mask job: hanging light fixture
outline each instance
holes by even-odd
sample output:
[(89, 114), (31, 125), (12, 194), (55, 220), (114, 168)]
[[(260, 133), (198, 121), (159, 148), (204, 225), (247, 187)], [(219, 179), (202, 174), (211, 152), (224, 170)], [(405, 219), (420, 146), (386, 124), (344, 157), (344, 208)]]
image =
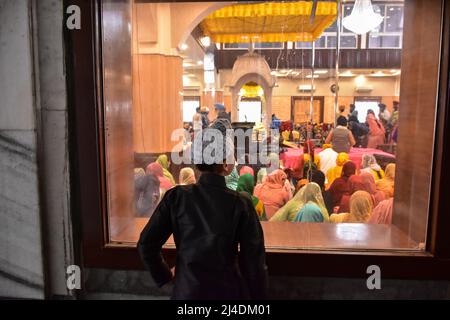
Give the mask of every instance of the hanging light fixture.
[(383, 17), (379, 14), (374, 12), (371, 0), (356, 0), (352, 11), (350, 15), (346, 17), (344, 17), (342, 21), (345, 28), (357, 34), (364, 34), (374, 29), (382, 23)]

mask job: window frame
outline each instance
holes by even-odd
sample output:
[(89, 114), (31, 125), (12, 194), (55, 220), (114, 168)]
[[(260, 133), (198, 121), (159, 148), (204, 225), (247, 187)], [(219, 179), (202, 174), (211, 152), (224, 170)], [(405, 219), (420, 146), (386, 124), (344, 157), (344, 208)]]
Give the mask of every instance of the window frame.
[[(382, 49), (400, 49), (400, 51), (403, 47), (403, 32), (392, 32), (386, 31), (386, 20), (384, 20), (383, 31), (375, 33), (376, 32), (371, 32), (371, 31), (366, 34), (366, 43), (367, 49), (373, 50)], [(370, 37), (373, 33), (379, 36), (400, 36), (400, 42), (399, 40), (400, 46), (398, 47), (370, 47)], [(385, 2), (387, 3), (379, 3), (380, 5), (384, 5), (384, 13), (383, 18), (385, 19), (387, 15), (387, 11), (388, 7), (403, 7), (404, 9), (404, 3), (389, 3)]]
[[(107, 219), (105, 174), (105, 142), (103, 129), (102, 76), (101, 48), (99, 40), (100, 0), (92, 1), (74, 0), (70, 1), (64, 0), (64, 9), (73, 4), (78, 5), (83, 13), (81, 17), (82, 29), (72, 31), (65, 29), (65, 49), (66, 54), (69, 114), (69, 146), (71, 169), (71, 207), (74, 229), (74, 242), (84, 267), (124, 269), (144, 269), (136, 248), (125, 245), (109, 245), (107, 235)], [(384, 278), (411, 279), (450, 280), (450, 234), (448, 230), (450, 223), (450, 198), (446, 189), (450, 176), (450, 166), (443, 166), (450, 161), (450, 3), (445, 1), (440, 61), (439, 88), (437, 105), (435, 150), (431, 186), (430, 206), (426, 253), (414, 253), (375, 251), (364, 252), (321, 250), (271, 250), (267, 252), (266, 257), (270, 275), (295, 276), (344, 277), (367, 277), (366, 267), (374, 264), (380, 266)], [(170, 265), (175, 262), (175, 248), (167, 248), (162, 251)]]

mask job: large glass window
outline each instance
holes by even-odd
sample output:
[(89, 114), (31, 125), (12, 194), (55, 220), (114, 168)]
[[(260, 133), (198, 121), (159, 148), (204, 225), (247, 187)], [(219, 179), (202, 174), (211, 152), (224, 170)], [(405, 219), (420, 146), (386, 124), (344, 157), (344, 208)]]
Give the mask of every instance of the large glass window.
[(369, 41), (368, 46), (369, 48), (402, 49), (402, 34), (403, 30), (404, 8), (402, 3), (397, 3), (393, 4), (374, 4), (374, 11), (382, 15), (384, 19), (380, 25), (369, 33), (368, 37)]
[[(329, 27), (328, 27), (319, 39), (315, 41), (315, 49), (335, 49), (337, 44), (337, 23), (335, 22)], [(358, 48), (358, 36), (354, 34), (350, 31), (343, 27), (341, 23), (340, 45), (342, 49), (354, 49)], [(353, 8), (353, 4), (343, 4), (343, 15), (346, 16), (350, 14)], [(311, 48), (312, 44), (309, 42), (296, 42), (295, 47), (300, 49), (303, 48)]]
[[(167, 191), (182, 183), (181, 170), (187, 167), (194, 169), (195, 180), (201, 176), (192, 163), (177, 163), (172, 155), (188, 151), (196, 131), (207, 127), (218, 118), (228, 119), (235, 130), (244, 128), (251, 131), (249, 144), (276, 141), (276, 147), (255, 149), (256, 158), (268, 157), (284, 173), (283, 184), (272, 190), (263, 173), (273, 174), (264, 161), (250, 162), (248, 145), (243, 146), (244, 156), (239, 158), (235, 179), (244, 166), (252, 167), (255, 177), (255, 196), (264, 205), (266, 220), (261, 217), (267, 248), (277, 250), (307, 250), (422, 251), (426, 242), (435, 121), (437, 83), (439, 67), (439, 37), (423, 37), (423, 24), (412, 23), (422, 15), (412, 2), (387, 1), (374, 3), (375, 11), (383, 14), (384, 20), (377, 29), (370, 32), (367, 47), (360, 49), (361, 37), (343, 28), (340, 34), (341, 52), (337, 52), (337, 31), (335, 22), (315, 39), (315, 49), (330, 49), (313, 51), (311, 42), (299, 42), (295, 36), (311, 27), (310, 15), (302, 17), (288, 15), (286, 10), (277, 10), (280, 17), (267, 19), (237, 16), (233, 22), (205, 20), (204, 12), (212, 12), (211, 3), (157, 3), (133, 1), (131, 13), (126, 14), (112, 5), (103, 8), (102, 60), (104, 93), (103, 103), (106, 169), (108, 238), (111, 244), (134, 245), (142, 229)], [(248, 34), (266, 31), (269, 42), (253, 44), (255, 49), (279, 49), (275, 50), (250, 50), (250, 43), (232, 43), (244, 31)], [(316, 17), (317, 21), (341, 19), (351, 13), (353, 4), (346, 3), (341, 17), (335, 15)], [(431, 19), (427, 28), (439, 31), (439, 19)], [(210, 36), (211, 45), (205, 48), (198, 39)], [(415, 38), (419, 36), (425, 51), (415, 48)], [(333, 12), (334, 1), (323, 1), (330, 9), (323, 12)], [(348, 145), (349, 131), (355, 137), (355, 146)], [(147, 19), (149, 11), (163, 19)], [(183, 75), (190, 75), (189, 85), (183, 82)], [(399, 48), (403, 50), (380, 50), (376, 48)], [(312, 182), (318, 183), (320, 189), (311, 188)], [(305, 6), (303, 0), (290, 5)], [(314, 28), (320, 28), (325, 23), (315, 23)], [(243, 49), (242, 55), (230, 49)], [(222, 9), (215, 3), (214, 10)], [(281, 6), (287, 3), (270, 3)]]

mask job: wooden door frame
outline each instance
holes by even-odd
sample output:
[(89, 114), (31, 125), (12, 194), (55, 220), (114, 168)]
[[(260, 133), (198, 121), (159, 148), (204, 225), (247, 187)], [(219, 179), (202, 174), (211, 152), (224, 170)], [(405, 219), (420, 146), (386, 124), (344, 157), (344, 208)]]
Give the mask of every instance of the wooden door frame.
[[(291, 121), (294, 122), (295, 100), (307, 100), (309, 101), (312, 98), (309, 96), (292, 96), (291, 99)], [(320, 103), (320, 123), (323, 123), (324, 117), (324, 96), (315, 96), (314, 95), (313, 100), (318, 100)]]

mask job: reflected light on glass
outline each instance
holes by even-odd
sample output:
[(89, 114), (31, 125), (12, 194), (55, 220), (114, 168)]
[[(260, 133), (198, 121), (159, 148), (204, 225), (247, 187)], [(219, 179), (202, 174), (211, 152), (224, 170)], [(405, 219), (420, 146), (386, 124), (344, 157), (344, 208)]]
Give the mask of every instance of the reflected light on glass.
[(366, 242), (368, 238), (369, 233), (368, 230), (368, 226), (365, 224), (360, 223), (356, 224), (352, 224), (348, 223), (350, 224), (336, 224), (336, 235), (340, 240), (356, 242)]

